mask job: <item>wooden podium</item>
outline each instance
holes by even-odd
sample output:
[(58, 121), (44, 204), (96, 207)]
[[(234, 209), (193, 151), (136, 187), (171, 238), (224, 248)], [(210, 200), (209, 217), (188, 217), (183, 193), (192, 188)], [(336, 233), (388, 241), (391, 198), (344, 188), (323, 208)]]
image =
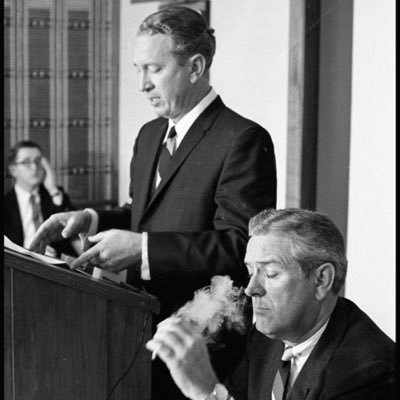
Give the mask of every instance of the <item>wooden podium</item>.
[(155, 297), (143, 292), (120, 288), (115, 284), (96, 280), (79, 272), (57, 267), (5, 249), (4, 258), (4, 399), (25, 400), (106, 400), (113, 386), (128, 368), (137, 352), (137, 357), (132, 368), (115, 389), (109, 400), (151, 400), (151, 353), (143, 346), (151, 338), (152, 313), (159, 313), (159, 304)]

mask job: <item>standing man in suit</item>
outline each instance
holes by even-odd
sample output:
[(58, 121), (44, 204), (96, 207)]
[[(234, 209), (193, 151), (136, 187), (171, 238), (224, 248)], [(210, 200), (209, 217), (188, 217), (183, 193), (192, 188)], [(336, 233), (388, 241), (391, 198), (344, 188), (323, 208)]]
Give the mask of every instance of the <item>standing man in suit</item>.
[[(160, 319), (167, 317), (192, 297), (195, 290), (210, 283), (210, 278), (215, 275), (230, 275), (237, 285), (243, 284), (248, 276), (243, 260), (248, 235), (247, 224), (250, 217), (263, 209), (276, 206), (276, 171), (274, 149), (270, 134), (258, 124), (245, 118), (228, 108), (210, 85), (208, 75), (215, 51), (216, 40), (212, 31), (198, 12), (184, 7), (172, 7), (152, 14), (143, 21), (138, 30), (134, 51), (134, 65), (137, 71), (139, 88), (158, 117), (142, 127), (135, 142), (131, 164), (129, 192), (132, 202), (117, 209), (106, 211), (87, 210), (56, 215), (44, 222), (32, 244), (32, 249), (37, 249), (53, 240), (79, 233), (93, 245), (73, 263), (72, 269), (88, 261), (104, 270), (127, 273), (127, 282), (142, 286), (159, 298), (161, 305)], [(156, 388), (161, 388), (160, 398), (165, 398), (165, 390), (157, 379)]]
[(245, 357), (222, 386), (211, 367), (202, 336), (191, 327), (189, 322), (170, 318), (162, 323), (153, 339), (147, 345), (148, 349), (156, 352), (167, 365), (175, 381), (185, 395), (192, 400), (269, 400), (301, 400), (366, 400), (393, 399), (395, 345), (375, 324), (372, 320), (351, 301), (339, 296), (345, 281), (347, 266), (343, 237), (330, 219), (317, 212), (294, 209), (280, 210), (265, 210), (250, 220), (250, 237), (245, 258), (250, 277), (245, 293), (251, 297), (256, 321), (248, 336)]
[[(256, 123), (242, 117), (228, 108), (210, 85), (207, 77), (215, 49), (215, 36), (199, 13), (184, 7), (172, 7), (151, 15), (144, 20), (138, 31), (134, 55), (134, 64), (138, 74), (139, 90), (143, 92), (152, 108), (159, 117), (143, 126), (135, 142), (131, 164), (131, 179), (129, 191), (132, 202), (114, 210), (86, 210), (54, 215), (41, 226), (32, 244), (32, 249), (39, 249), (41, 244), (77, 233), (90, 234), (95, 231), (100, 232), (88, 240), (94, 245), (77, 259), (73, 267), (88, 261), (106, 270), (117, 272), (127, 270), (129, 282), (141, 277), (141, 284), (160, 298), (163, 317), (192, 297), (193, 291), (209, 283), (212, 276), (228, 274), (238, 283), (243, 283), (248, 276), (243, 260), (248, 234), (247, 223), (250, 217), (263, 209), (276, 206), (276, 174), (274, 148), (269, 133)], [(173, 126), (173, 156), (168, 149), (172, 141), (168, 137)]]
[[(10, 149), (8, 157), (8, 170), (14, 181), (13, 187), (4, 197), (4, 233), (10, 240), (19, 245), (28, 248), (41, 222), (53, 214), (74, 209), (67, 194), (56, 183), (54, 174), (48, 161), (42, 154), (42, 149), (36, 142), (25, 140), (19, 142)], [(78, 256), (69, 240), (63, 239), (49, 244), (47, 248), (47, 254), (54, 256), (59, 256), (63, 253), (72, 256)]]

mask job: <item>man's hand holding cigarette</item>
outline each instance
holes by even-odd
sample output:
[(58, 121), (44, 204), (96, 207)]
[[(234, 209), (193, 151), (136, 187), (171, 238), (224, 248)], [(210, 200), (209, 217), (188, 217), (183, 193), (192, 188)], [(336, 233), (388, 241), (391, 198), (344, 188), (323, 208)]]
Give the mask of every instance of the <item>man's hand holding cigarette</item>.
[(161, 322), (154, 337), (146, 344), (146, 348), (159, 356), (161, 360), (165, 362), (177, 386), (180, 388), (184, 395), (193, 400), (202, 400), (210, 394), (218, 381), (215, 373), (211, 365), (205, 341), (196, 327), (188, 321), (182, 318), (176, 317), (171, 317)]

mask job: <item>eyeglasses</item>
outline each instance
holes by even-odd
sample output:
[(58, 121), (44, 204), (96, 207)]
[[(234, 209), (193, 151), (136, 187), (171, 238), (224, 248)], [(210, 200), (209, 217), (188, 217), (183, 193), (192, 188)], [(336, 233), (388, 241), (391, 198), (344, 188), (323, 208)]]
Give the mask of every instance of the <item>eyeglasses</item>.
[(38, 167), (42, 165), (42, 157), (39, 157), (33, 160), (30, 160), (28, 159), (13, 163), (15, 165), (22, 165), (27, 168), (29, 168), (34, 165), (35, 165)]

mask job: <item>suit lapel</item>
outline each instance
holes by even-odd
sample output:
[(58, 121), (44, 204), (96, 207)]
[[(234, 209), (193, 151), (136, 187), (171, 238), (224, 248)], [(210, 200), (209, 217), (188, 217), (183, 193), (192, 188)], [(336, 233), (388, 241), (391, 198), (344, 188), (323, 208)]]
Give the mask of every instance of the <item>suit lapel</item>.
[[(155, 176), (157, 168), (158, 158), (160, 148), (167, 128), (168, 122), (166, 119), (149, 137), (152, 139), (148, 143), (146, 149), (143, 149), (143, 153), (146, 154), (147, 159), (143, 161), (146, 168), (142, 169), (140, 178), (137, 183), (138, 187), (134, 192), (137, 193), (136, 206), (135, 204), (136, 211), (133, 215), (140, 219), (143, 215), (152, 195)], [(135, 230), (137, 229), (138, 221), (133, 224)]]
[(281, 360), (281, 358), (284, 348), (283, 342), (278, 341), (265, 353), (264, 353), (258, 349), (258, 354), (262, 354), (263, 358), (262, 364), (263, 366), (260, 370), (260, 375), (255, 380), (262, 383), (259, 385), (254, 384), (255, 394), (254, 398), (260, 400), (264, 400), (272, 399), (272, 392), (275, 376), (278, 371)]
[[(11, 234), (9, 238), (11, 240), (17, 244), (22, 245), (24, 240), (23, 233), (22, 221), (19, 209), (16, 193), (13, 187), (7, 195), (8, 199), (5, 203), (6, 205), (6, 212), (9, 213), (9, 220), (12, 221), (12, 229), (10, 229)], [(11, 205), (8, 208), (7, 204)]]
[[(308, 398), (309, 394), (321, 384), (321, 374), (330, 360), (334, 352), (342, 339), (347, 322), (347, 312), (343, 309), (344, 305), (340, 298), (339, 298), (326, 329), (307, 360), (299, 374), (291, 390), (289, 400), (302, 400)], [(310, 397), (316, 399), (319, 397)]]
[(179, 168), (202, 139), (211, 127), (214, 121), (221, 111), (224, 105), (219, 96), (218, 96), (195, 121), (185, 136), (177, 150), (170, 165), (169, 169), (166, 173), (165, 178), (160, 183), (150, 201), (146, 210), (151, 207), (151, 206), (157, 198), (166, 188), (171, 180), (177, 172)]
[(161, 181), (154, 194), (149, 205), (150, 206), (151, 202), (157, 197), (159, 193), (163, 191), (164, 188), (172, 178), (180, 166), (185, 160), (193, 149), (204, 136), (204, 131), (199, 127), (194, 128), (190, 128), (176, 152), (173, 158), (168, 170), (166, 171), (165, 178)]

